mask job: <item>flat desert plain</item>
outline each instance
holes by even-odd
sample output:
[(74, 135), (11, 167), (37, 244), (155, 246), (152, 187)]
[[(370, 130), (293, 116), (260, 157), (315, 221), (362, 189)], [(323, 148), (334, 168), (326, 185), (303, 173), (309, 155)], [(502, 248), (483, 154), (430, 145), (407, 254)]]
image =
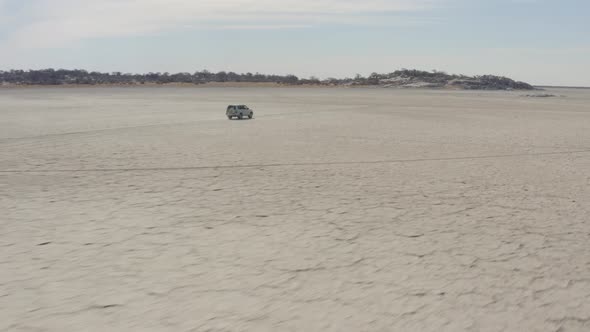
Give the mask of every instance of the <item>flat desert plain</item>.
[[(485, 92), (326, 88), (132, 88), (0, 89), (0, 330), (11, 331), (590, 331), (590, 90), (550, 90), (557, 98), (526, 98), (519, 92)], [(225, 106), (245, 103), (255, 110), (255, 120), (229, 121), (225, 116)]]

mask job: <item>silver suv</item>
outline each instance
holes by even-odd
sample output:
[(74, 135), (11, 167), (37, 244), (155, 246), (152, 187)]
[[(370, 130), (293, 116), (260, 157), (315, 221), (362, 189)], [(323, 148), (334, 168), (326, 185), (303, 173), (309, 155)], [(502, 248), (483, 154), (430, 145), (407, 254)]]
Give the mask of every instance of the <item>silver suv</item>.
[(226, 115), (230, 120), (236, 117), (239, 119), (244, 119), (242, 118), (247, 117), (250, 119), (254, 118), (253, 117), (253, 110), (252, 110), (245, 105), (229, 105), (226, 111)]

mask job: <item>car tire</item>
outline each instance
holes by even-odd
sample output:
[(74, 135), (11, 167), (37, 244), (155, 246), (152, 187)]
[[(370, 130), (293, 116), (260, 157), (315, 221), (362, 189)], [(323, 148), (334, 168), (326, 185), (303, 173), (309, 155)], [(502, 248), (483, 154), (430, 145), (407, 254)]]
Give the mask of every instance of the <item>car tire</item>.
[(234, 118), (231, 116), (227, 116), (228, 119), (231, 120)]
[(252, 112), (248, 114), (248, 118), (251, 119), (253, 118), (253, 113)]

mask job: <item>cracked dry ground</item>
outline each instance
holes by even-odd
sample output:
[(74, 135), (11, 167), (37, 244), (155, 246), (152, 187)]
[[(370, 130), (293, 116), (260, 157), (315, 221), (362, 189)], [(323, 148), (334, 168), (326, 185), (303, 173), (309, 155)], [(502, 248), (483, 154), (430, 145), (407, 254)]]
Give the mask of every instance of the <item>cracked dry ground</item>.
[[(568, 91), (569, 99), (530, 101), (509, 94), (412, 91), (269, 89), (219, 90), (208, 89), (0, 91), (0, 202), (0, 331), (586, 331), (590, 330), (590, 127), (589, 92)], [(258, 106), (255, 121), (226, 121), (222, 112), (227, 98)]]

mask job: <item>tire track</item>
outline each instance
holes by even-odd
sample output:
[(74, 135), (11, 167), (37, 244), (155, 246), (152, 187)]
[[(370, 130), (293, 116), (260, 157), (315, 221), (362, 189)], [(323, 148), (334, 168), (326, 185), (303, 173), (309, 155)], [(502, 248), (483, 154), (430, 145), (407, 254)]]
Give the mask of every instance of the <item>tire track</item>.
[(585, 150), (560, 151), (552, 152), (526, 153), (497, 155), (470, 156), (456, 157), (426, 158), (365, 161), (318, 162), (280, 163), (256, 164), (195, 166), (163, 167), (129, 168), (99, 168), (77, 169), (55, 169), (4, 170), (0, 170), (0, 173), (8, 174), (25, 173), (89, 173), (112, 172), (154, 172), (177, 171), (205, 170), (216, 169), (236, 169), (261, 168), (300, 167), (342, 165), (361, 165), (384, 164), (395, 164), (444, 161), (478, 160), (485, 159), (517, 158), (522, 157), (552, 156), (582, 154), (590, 153), (590, 149)]
[[(14, 137), (10, 137), (0, 138), (0, 144), (4, 144), (12, 142), (18, 143), (24, 141), (32, 141), (49, 138), (58, 138), (79, 135), (87, 135), (98, 134), (106, 132), (112, 132), (126, 130), (177, 126), (182, 126), (205, 122), (227, 121), (227, 117), (223, 117), (223, 119), (210, 119), (190, 121), (171, 123), (150, 124), (133, 126), (128, 126), (98, 129), (83, 131), (76, 131), (60, 133), (52, 133), (32, 136)], [(307, 111), (283, 113), (275, 113), (271, 114), (255, 115), (254, 119), (261, 118), (268, 118), (282, 116), (287, 116), (313, 114), (332, 112), (341, 112), (344, 110), (338, 109), (333, 110), (315, 111)]]

